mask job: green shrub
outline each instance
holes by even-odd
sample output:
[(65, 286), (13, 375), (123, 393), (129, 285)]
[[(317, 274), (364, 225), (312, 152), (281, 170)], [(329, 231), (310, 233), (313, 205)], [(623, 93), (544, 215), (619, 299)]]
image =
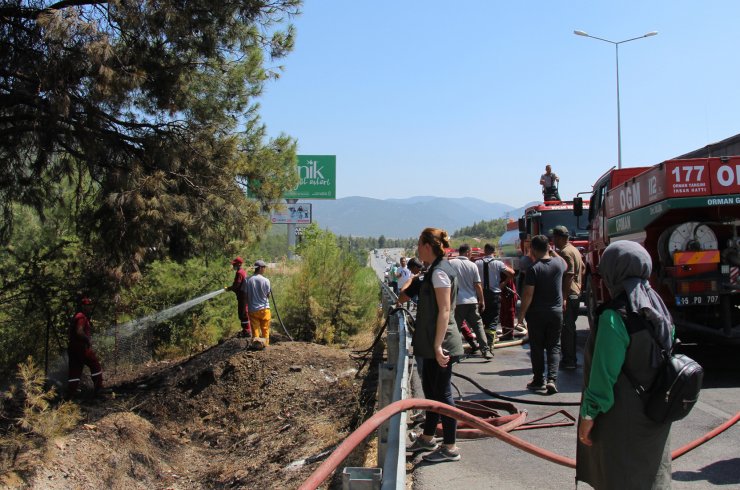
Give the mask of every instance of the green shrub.
[(361, 267), (353, 256), (339, 247), (332, 232), (320, 230), (316, 225), (304, 229), (303, 241), (297, 250), (302, 259), (297, 270), (288, 280), (284, 294), (283, 308), (286, 325), (298, 339), (326, 343), (341, 342), (364, 328), (371, 328), (378, 302), (378, 284), (372, 270)]

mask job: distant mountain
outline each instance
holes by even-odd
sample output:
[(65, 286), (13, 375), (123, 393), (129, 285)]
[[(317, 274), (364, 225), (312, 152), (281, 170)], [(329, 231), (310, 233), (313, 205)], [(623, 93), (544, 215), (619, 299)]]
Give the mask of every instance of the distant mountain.
[(376, 237), (383, 235), (388, 238), (408, 238), (417, 236), (422, 229), (429, 226), (440, 227), (452, 234), (456, 230), (482, 220), (489, 220), (508, 216), (515, 219), (521, 216), (523, 209), (500, 203), (492, 203), (474, 198), (444, 198), (429, 196), (418, 196), (405, 199), (388, 199), (384, 200), (355, 196), (332, 200), (312, 201), (313, 219), (322, 228), (327, 228), (337, 235), (368, 236)]

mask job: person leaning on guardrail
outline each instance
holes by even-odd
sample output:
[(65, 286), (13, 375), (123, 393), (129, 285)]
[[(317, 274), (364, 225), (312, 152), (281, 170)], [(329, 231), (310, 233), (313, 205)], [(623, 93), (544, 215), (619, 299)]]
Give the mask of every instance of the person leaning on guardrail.
[(423, 277), (423, 270), (424, 266), (422, 262), (414, 256), (408, 262), (407, 267), (411, 273), (410, 277), (399, 290), (399, 295), (397, 303), (397, 306), (401, 306), (405, 303), (407, 308), (415, 307), (418, 301), (418, 283)]
[[(452, 308), (455, 303), (457, 292), (457, 278), (454, 270), (447, 261), (443, 260), (445, 247), (449, 247), (449, 237), (446, 231), (436, 228), (425, 228), (418, 239), (418, 255), (421, 260), (431, 264), (419, 288), (419, 299), (413, 338), (414, 354), (423, 358), (422, 383), (426, 398), (454, 406), (451, 383), (452, 366), (464, 354), (461, 336), (452, 313)], [(456, 444), (456, 420), (446, 416), (441, 416), (443, 431), (443, 445), (439, 446), (434, 442), (434, 436), (440, 415), (427, 410), (423, 427), (423, 433), (406, 450), (411, 453), (426, 452), (422, 458), (429, 462), (460, 461), (460, 454)]]

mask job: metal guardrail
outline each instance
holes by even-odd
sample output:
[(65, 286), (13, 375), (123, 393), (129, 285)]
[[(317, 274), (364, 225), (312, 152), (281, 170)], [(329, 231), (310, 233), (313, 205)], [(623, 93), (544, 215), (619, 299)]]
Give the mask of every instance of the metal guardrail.
[[(410, 361), (409, 352), (411, 344), (411, 335), (408, 329), (404, 312), (400, 311), (390, 315), (386, 333), (387, 344), (387, 362), (381, 365), (379, 371), (379, 399), (378, 406), (379, 410), (392, 403), (409, 397), (410, 389)], [(378, 461), (383, 463), (383, 471), (381, 489), (406, 489), (406, 460), (405, 456), (407, 417), (406, 412), (401, 412), (394, 416), (379, 429), (378, 440)], [(383, 284), (383, 303), (384, 311), (389, 311), (395, 304), (397, 297), (387, 286)]]
[[(345, 468), (343, 472), (343, 490), (388, 490), (393, 489), (404, 490), (406, 486), (406, 438), (407, 416), (404, 411), (395, 415), (381, 425), (378, 431), (377, 461), (382, 464), (382, 468)], [(411, 392), (410, 381), (410, 360), (411, 334), (407, 326), (405, 312), (399, 311), (389, 316), (386, 331), (387, 362), (381, 363), (378, 370), (378, 411), (392, 403), (408, 398)], [(396, 305), (397, 295), (381, 280), (381, 292), (383, 312), (388, 312)]]

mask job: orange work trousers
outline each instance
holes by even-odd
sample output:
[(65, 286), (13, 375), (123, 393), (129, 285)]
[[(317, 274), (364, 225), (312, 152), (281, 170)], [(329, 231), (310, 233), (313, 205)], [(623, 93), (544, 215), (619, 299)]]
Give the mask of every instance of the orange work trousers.
[(269, 340), (271, 317), (271, 313), (269, 308), (254, 311), (249, 311), (249, 316), (252, 329), (252, 333), (254, 337), (265, 338), (265, 345), (269, 345)]

